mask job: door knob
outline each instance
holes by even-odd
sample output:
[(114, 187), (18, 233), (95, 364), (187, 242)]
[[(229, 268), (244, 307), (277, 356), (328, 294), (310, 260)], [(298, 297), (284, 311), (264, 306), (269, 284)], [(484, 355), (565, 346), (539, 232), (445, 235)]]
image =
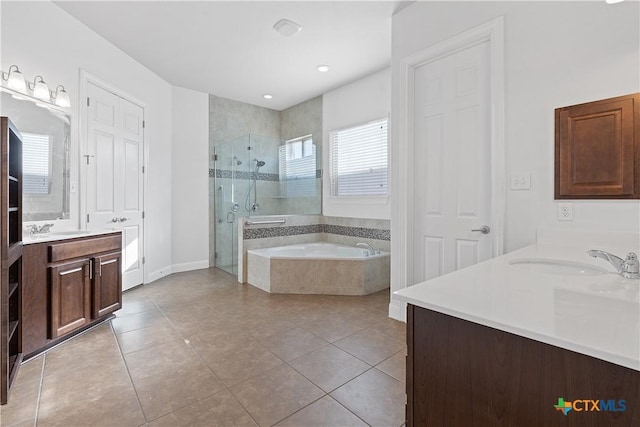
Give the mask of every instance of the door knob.
[(118, 220), (121, 222), (124, 222), (128, 220), (130, 218), (122, 217)]
[(487, 234), (491, 231), (489, 226), (485, 225), (484, 225), (479, 228), (470, 230), (473, 232), (480, 232), (483, 234)]

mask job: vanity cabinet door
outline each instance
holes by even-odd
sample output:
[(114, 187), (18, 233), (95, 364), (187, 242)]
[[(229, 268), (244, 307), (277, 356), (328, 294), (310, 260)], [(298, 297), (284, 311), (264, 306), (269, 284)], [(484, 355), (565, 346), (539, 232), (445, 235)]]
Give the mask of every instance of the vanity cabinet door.
[(51, 288), (51, 313), (50, 332), (51, 338), (56, 338), (82, 327), (91, 321), (91, 259), (81, 259), (71, 262), (51, 265), (49, 269)]
[(93, 318), (95, 319), (111, 313), (121, 308), (122, 304), (122, 286), (121, 263), (121, 252), (116, 252), (94, 257), (94, 261), (95, 271), (93, 283)]

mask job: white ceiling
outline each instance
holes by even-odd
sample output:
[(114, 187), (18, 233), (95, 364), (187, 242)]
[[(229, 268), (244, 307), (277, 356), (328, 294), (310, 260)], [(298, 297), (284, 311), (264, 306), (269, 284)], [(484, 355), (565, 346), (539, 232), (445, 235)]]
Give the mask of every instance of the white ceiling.
[[(277, 110), (285, 109), (389, 66), (391, 51), (391, 17), (395, 9), (401, 8), (410, 2), (390, 1), (292, 1), (286, 2), (250, 1), (58, 1), (59, 6), (171, 84)], [(271, 28), (282, 17), (302, 25), (302, 31), (291, 37), (284, 37)], [(318, 64), (328, 64), (332, 68), (326, 74), (315, 70)], [(263, 98), (265, 93), (274, 95), (270, 101)]]

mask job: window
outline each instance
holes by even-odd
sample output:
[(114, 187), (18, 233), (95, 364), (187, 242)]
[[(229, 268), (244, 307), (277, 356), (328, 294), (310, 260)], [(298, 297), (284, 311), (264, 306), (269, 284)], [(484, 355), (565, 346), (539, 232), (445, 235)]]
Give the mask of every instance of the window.
[(23, 139), (23, 192), (27, 194), (45, 195), (50, 194), (51, 160), (51, 151), (50, 136), (43, 134), (22, 133)]
[(311, 134), (303, 137), (289, 140), (283, 145), (279, 147), (279, 176), (281, 192), (281, 196), (291, 197), (316, 196), (316, 147), (313, 143)]
[(330, 179), (331, 195), (335, 197), (348, 196), (388, 196), (388, 119), (385, 118), (351, 128), (330, 132), (329, 136), (330, 150)]

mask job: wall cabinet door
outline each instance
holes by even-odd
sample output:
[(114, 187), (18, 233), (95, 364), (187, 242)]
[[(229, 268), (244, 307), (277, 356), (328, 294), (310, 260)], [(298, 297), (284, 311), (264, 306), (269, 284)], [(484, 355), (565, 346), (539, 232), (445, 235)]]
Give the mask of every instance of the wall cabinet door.
[(121, 253), (119, 252), (94, 257), (94, 264), (95, 272), (93, 282), (93, 318), (99, 318), (121, 308), (122, 304), (122, 286), (121, 263)]
[(555, 199), (640, 199), (640, 94), (632, 94), (624, 96), (555, 109)]
[(82, 259), (76, 261), (50, 266), (51, 300), (51, 313), (50, 332), (51, 338), (56, 338), (79, 328), (91, 322), (91, 259)]

